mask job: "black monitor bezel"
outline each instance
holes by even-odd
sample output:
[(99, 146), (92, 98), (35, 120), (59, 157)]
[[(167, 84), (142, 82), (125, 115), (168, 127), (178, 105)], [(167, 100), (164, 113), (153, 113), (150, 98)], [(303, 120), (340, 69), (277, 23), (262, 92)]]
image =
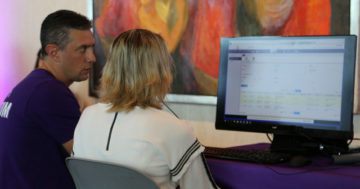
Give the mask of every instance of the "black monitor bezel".
[[(347, 35), (345, 36), (259, 36), (227, 38), (221, 38), (220, 58), (219, 69), (218, 88), (215, 127), (216, 129), (225, 130), (240, 131), (264, 133), (271, 133), (279, 135), (292, 135), (294, 136), (303, 135), (316, 138), (339, 139), (351, 140), (353, 137), (353, 108), (354, 86), (356, 55), (356, 35)], [(343, 81), (343, 88), (342, 107), (341, 119), (347, 121), (340, 126), (343, 127), (343, 124), (350, 124), (349, 130), (328, 130), (307, 128), (297, 125), (280, 124), (263, 122), (243, 123), (237, 123), (226, 121), (224, 121), (225, 95), (227, 63), (228, 55), (228, 45), (230, 40), (242, 40), (241, 38), (251, 39), (262, 38), (303, 38), (324, 38), (328, 37), (335, 38), (345, 38), (345, 57), (350, 58), (344, 65), (344, 71), (347, 74)]]

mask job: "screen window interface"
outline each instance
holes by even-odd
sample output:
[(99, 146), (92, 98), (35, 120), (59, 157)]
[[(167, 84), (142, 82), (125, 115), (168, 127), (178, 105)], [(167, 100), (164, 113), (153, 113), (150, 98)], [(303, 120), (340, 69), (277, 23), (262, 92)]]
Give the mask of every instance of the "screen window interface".
[(290, 125), (288, 124), (300, 125), (309, 128), (325, 129), (340, 127), (341, 111), (341, 95), (345, 39), (315, 39), (295, 38), (288, 39), (242, 40), (230, 40), (228, 48), (227, 82), (226, 86), (225, 115), (225, 119), (244, 123), (245, 124), (259, 121)]

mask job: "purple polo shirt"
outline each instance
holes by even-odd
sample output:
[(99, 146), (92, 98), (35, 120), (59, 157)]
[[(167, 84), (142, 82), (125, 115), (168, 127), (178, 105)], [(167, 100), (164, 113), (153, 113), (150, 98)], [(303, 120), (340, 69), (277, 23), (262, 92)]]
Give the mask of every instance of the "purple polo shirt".
[(54, 189), (59, 188), (63, 189), (70, 188), (75, 188), (74, 184), (68, 171), (65, 164), (65, 159), (68, 155), (62, 144), (73, 138), (74, 130), (80, 116), (79, 106), (77, 100), (67, 86), (53, 77), (51, 73), (41, 69), (36, 69), (29, 74), (26, 78), (17, 85), (4, 101), (0, 109), (0, 188), (4, 189), (11, 188), (50, 188)]

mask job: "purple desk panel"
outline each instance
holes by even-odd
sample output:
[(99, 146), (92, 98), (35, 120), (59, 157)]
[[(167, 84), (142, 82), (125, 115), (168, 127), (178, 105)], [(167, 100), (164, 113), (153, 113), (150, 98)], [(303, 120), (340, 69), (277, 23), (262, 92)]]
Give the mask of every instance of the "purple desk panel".
[[(265, 165), (252, 163), (224, 160), (212, 158), (207, 158), (209, 168), (215, 180), (220, 187), (224, 189), (247, 188), (256, 189), (256, 188), (295, 189), (310, 189), (314, 188), (318, 189), (322, 188), (331, 189), (339, 188), (340, 189), (360, 189), (360, 165), (333, 165), (330, 158), (322, 157), (311, 157), (312, 163), (304, 167), (298, 168), (292, 168), (286, 163), (275, 165)], [(265, 143), (238, 147), (240, 148), (251, 149), (264, 149), (269, 148), (269, 144)]]

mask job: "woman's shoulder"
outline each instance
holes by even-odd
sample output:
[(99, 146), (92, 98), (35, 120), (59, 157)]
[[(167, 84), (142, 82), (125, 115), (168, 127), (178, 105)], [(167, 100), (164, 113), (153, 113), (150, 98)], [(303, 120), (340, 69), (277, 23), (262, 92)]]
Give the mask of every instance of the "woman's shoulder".
[(159, 124), (171, 125), (176, 126), (187, 126), (187, 125), (185, 121), (178, 118), (174, 115), (173, 114), (162, 109), (151, 108), (141, 109), (137, 108), (137, 112), (138, 110), (139, 114), (142, 114), (148, 119), (158, 123)]
[(97, 114), (102, 112), (106, 113), (110, 106), (109, 105), (109, 104), (100, 103), (96, 103), (96, 104), (91, 105), (85, 108), (83, 112), (83, 114), (92, 114), (96, 113)]
[(156, 124), (157, 129), (162, 132), (166, 134), (165, 135), (177, 138), (178, 136), (181, 141), (184, 136), (186, 139), (193, 138), (194, 138), (194, 135), (192, 127), (184, 120), (181, 120), (171, 113), (164, 110), (157, 109), (153, 108), (152, 108), (150, 109), (149, 109), (151, 117), (149, 117), (149, 121), (150, 119), (153, 124)]

